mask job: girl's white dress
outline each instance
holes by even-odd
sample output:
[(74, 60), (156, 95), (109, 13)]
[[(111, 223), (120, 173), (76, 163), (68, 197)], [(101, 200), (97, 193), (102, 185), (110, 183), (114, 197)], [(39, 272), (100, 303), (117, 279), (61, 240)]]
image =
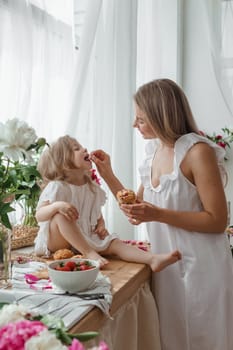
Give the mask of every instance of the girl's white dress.
[[(52, 203), (56, 201), (65, 201), (74, 205), (78, 209), (79, 216), (77, 223), (82, 233), (90, 245), (94, 249), (99, 252), (104, 251), (113, 239), (117, 238), (117, 234), (110, 234), (103, 240), (100, 239), (98, 235), (93, 232), (97, 223), (97, 221), (101, 215), (101, 208), (104, 204), (106, 200), (106, 195), (99, 185), (94, 182), (92, 184), (92, 190), (88, 184), (78, 186), (61, 181), (51, 181), (42, 192), (37, 207), (39, 207), (43, 201), (44, 202), (48, 200)], [(50, 253), (47, 247), (48, 234), (50, 221), (46, 221), (44, 222), (39, 222), (39, 231), (35, 241), (35, 253), (38, 255), (49, 255)]]
[[(153, 253), (163, 253), (179, 249), (182, 254), (182, 260), (170, 266), (161, 272), (153, 274), (152, 290), (156, 300), (159, 314), (162, 350), (233, 350), (233, 261), (227, 236), (222, 234), (191, 232), (165, 224), (150, 221), (147, 225), (147, 229)], [(144, 200), (164, 208), (181, 211), (202, 211), (202, 205), (196, 187), (185, 178), (180, 169), (180, 165), (188, 150), (197, 142), (206, 142), (214, 147), (220, 167), (224, 160), (224, 151), (218, 146), (204, 137), (191, 133), (180, 138), (175, 145), (173, 173), (160, 177), (160, 184), (154, 189), (151, 183), (151, 165), (157, 147), (156, 140), (149, 141), (146, 152), (147, 156), (144, 162), (139, 169), (144, 190)]]

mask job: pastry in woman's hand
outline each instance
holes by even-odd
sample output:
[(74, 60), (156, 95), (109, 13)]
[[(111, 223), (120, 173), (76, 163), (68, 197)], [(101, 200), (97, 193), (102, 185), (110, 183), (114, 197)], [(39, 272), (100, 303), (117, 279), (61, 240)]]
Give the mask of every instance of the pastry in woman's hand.
[(117, 199), (120, 204), (134, 204), (136, 201), (136, 195), (133, 190), (127, 189), (123, 189), (119, 191), (118, 191), (116, 195)]

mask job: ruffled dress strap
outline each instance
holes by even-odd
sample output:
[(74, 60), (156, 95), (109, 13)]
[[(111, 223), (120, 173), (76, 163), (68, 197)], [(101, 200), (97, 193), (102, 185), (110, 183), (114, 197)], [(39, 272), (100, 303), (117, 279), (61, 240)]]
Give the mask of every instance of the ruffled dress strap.
[(204, 142), (210, 145), (214, 150), (216, 155), (217, 161), (220, 171), (222, 180), (224, 184), (226, 183), (227, 175), (224, 164), (224, 158), (226, 153), (224, 149), (212, 141), (205, 137), (194, 133), (190, 133), (182, 136), (176, 141), (175, 146), (175, 153), (174, 166), (177, 170), (178, 169), (188, 150), (195, 144), (200, 142)]
[(151, 187), (151, 167), (154, 155), (156, 150), (158, 146), (158, 140), (156, 139), (154, 139), (147, 142), (145, 149), (145, 158), (139, 167), (139, 172), (141, 180), (141, 182), (144, 188), (148, 188)]

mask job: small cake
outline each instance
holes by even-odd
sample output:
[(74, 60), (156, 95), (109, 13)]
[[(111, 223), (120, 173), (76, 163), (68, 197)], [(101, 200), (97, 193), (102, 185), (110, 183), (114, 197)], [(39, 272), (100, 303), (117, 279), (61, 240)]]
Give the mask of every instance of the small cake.
[(123, 189), (119, 191), (118, 191), (116, 196), (119, 203), (122, 204), (132, 204), (136, 202), (136, 195), (133, 190), (127, 189)]
[(55, 260), (66, 259), (70, 258), (74, 256), (74, 254), (71, 250), (67, 249), (59, 249), (61, 250), (57, 250), (53, 255), (53, 259)]

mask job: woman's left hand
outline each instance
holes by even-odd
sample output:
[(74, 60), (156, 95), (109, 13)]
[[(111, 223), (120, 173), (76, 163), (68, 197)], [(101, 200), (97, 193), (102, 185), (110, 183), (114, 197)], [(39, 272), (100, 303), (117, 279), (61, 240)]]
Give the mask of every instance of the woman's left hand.
[(130, 223), (134, 225), (138, 225), (143, 222), (157, 221), (158, 216), (159, 212), (159, 208), (153, 205), (148, 202), (142, 202), (134, 204), (121, 204), (120, 207), (121, 209), (128, 218)]

